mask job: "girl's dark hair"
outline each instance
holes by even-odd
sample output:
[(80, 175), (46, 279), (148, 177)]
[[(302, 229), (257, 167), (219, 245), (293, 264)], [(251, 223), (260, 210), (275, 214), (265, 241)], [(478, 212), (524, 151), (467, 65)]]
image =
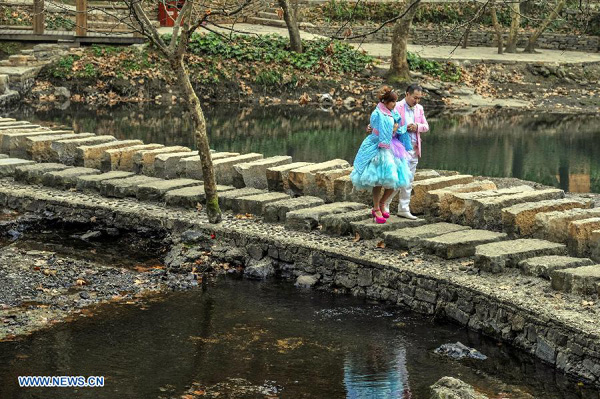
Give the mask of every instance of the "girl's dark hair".
[(398, 99), (398, 96), (394, 90), (389, 86), (384, 86), (379, 90), (378, 95), (378, 97), (380, 101), (381, 102), (388, 103), (394, 101), (395, 103)]

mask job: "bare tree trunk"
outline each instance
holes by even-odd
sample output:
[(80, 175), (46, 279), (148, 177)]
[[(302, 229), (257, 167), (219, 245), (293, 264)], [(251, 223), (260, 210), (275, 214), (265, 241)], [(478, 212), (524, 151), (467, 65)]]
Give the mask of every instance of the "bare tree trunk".
[(462, 47), (464, 49), (466, 49), (468, 45), (468, 40), (471, 28), (471, 24), (469, 23), (466, 28), (465, 31), (463, 38)]
[(490, 5), (490, 10), (493, 28), (494, 28), (496, 35), (498, 50), (498, 54), (503, 54), (503, 44), (502, 29), (499, 23), (497, 16), (497, 12), (495, 2), (495, 0), (491, 0)]
[(196, 143), (201, 163), (206, 199), (206, 211), (210, 223), (217, 223), (221, 221), (221, 212), (219, 207), (216, 186), (216, 182), (210, 150), (206, 127), (206, 123), (200, 103), (189, 78), (189, 74), (183, 61), (183, 53), (171, 60), (171, 65), (177, 76), (178, 84), (182, 92), (185, 96), (187, 106), (192, 118)]
[(545, 30), (547, 29), (548, 25), (556, 19), (566, 4), (566, 0), (558, 0), (556, 6), (553, 10), (530, 37), (524, 52), (529, 53), (535, 53), (535, 45), (538, 39)]
[(520, 24), (520, 5), (519, 0), (512, 0), (511, 7), (511, 24), (509, 34), (506, 45), (505, 52), (510, 53), (515, 53), (517, 49), (518, 31)]
[(279, 5), (283, 11), (283, 16), (287, 26), (289, 34), (290, 42), (290, 46), (291, 50), (298, 53), (302, 53), (303, 49), (295, 10), (291, 6), (289, 0), (278, 0)]
[(407, 43), (411, 25), (421, 0), (414, 0), (406, 6), (411, 7), (406, 14), (396, 22), (393, 28), (392, 37), (391, 64), (387, 76), (388, 83), (396, 83), (405, 82), (410, 80), (409, 68), (407, 60)]

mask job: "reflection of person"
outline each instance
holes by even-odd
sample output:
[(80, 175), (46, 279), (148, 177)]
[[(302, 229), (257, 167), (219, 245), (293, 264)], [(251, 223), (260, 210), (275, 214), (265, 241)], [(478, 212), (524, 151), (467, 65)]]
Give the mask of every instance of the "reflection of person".
[[(373, 205), (372, 214), (376, 223), (384, 224), (390, 213), (383, 213), (379, 206), (385, 203), (395, 190), (410, 185), (410, 172), (407, 161), (408, 154), (398, 140), (392, 143), (396, 123), (400, 118), (399, 114), (394, 111), (398, 97), (396, 93), (389, 86), (384, 86), (379, 93), (379, 103), (371, 115), (370, 124), (372, 128), (372, 133), (364, 139), (354, 161), (354, 168), (350, 176), (353, 184), (358, 189), (372, 189), (373, 197)], [(399, 132), (406, 132), (407, 126), (399, 127)]]
[(423, 96), (423, 91), (422, 87), (416, 84), (410, 84), (406, 90), (405, 97), (402, 101), (398, 102), (394, 110), (399, 113), (401, 120), (400, 127), (405, 125), (410, 137), (410, 143), (403, 143), (411, 156), (408, 160), (411, 176), (409, 185), (401, 188), (388, 197), (384, 205), (383, 212), (389, 212), (389, 206), (394, 196), (398, 191), (399, 195), (398, 216), (410, 219), (418, 219), (410, 211), (409, 207), (413, 181), (419, 159), (421, 156), (421, 134), (425, 133), (429, 130), (429, 126), (425, 117), (423, 108), (419, 103)]

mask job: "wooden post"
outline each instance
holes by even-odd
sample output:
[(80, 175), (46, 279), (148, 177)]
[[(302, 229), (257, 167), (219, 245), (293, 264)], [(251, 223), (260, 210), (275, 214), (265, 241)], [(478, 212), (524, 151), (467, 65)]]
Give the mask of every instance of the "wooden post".
[(34, 34), (40, 35), (44, 34), (45, 16), (44, 7), (44, 0), (34, 0), (33, 7), (33, 14), (34, 12), (33, 21), (33, 30)]
[(76, 0), (76, 36), (87, 36), (87, 0)]

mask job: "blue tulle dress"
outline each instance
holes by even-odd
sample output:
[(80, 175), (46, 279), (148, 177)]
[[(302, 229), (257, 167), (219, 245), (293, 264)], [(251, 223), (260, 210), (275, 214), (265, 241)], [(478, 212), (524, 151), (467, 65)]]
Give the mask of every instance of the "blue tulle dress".
[(411, 179), (411, 173), (407, 162), (410, 156), (403, 145), (402, 135), (407, 135), (406, 126), (401, 126), (394, 135), (393, 131), (394, 123), (400, 120), (399, 114), (395, 111), (388, 110), (383, 103), (379, 103), (371, 115), (370, 124), (374, 131), (362, 142), (354, 161), (354, 168), (350, 176), (353, 186), (359, 190), (370, 189), (376, 186), (382, 186), (387, 189), (396, 189), (409, 186)]

